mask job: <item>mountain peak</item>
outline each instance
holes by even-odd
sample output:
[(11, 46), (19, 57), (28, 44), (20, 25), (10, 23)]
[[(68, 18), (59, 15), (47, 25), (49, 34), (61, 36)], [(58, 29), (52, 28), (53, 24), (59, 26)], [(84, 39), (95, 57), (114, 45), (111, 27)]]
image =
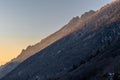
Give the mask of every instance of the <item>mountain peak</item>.
[(75, 22), (79, 20), (80, 19), (79, 16), (75, 16), (77, 17), (73, 17), (70, 21), (71, 22)]
[(84, 20), (89, 17), (89, 16), (94, 14), (96, 12), (93, 10), (89, 10), (91, 11), (85, 12), (82, 16), (81, 14), (81, 19)]

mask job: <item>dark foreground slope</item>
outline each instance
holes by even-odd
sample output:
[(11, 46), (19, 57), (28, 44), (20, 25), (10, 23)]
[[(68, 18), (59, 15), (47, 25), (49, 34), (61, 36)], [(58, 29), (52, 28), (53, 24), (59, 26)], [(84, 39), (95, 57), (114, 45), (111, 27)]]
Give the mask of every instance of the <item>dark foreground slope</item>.
[(7, 74), (15, 68), (22, 62), (26, 59), (33, 55), (39, 51), (45, 48), (56, 41), (69, 34), (73, 32), (77, 29), (78, 26), (79, 28), (78, 24), (81, 24), (83, 20), (87, 19), (89, 17), (95, 13), (95, 11), (91, 10), (88, 12), (87, 12), (80, 17), (74, 17), (73, 20), (72, 18), (68, 24), (67, 24), (62, 28), (58, 31), (56, 32), (44, 39), (40, 42), (32, 46), (28, 46), (27, 49), (23, 50), (19, 56), (9, 62), (2, 66), (2, 68), (0, 68), (0, 78), (1, 78)]
[(116, 1), (112, 3), (107, 5), (96, 12), (92, 17), (87, 20), (86, 20), (80, 25), (79, 26), (78, 31), (76, 31), (58, 41), (39, 52), (23, 62), (15, 69), (2, 79), (0, 80), (105, 80), (109, 78), (109, 74), (117, 74), (117, 76), (115, 80), (119, 80), (117, 78), (119, 74), (120, 70), (120, 0), (116, 0)]

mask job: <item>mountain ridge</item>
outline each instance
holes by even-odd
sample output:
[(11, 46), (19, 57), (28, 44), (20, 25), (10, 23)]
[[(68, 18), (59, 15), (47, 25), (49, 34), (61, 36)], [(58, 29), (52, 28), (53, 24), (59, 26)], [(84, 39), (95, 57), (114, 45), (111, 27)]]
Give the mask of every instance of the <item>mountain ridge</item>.
[[(109, 73), (114, 73), (115, 75), (120, 72), (120, 71), (116, 66), (120, 67), (120, 56), (119, 52), (120, 44), (120, 14), (120, 0), (118, 0), (114, 2), (105, 6), (99, 10), (91, 17), (84, 21), (77, 27), (76, 31), (75, 31), (59, 40), (55, 42), (51, 45), (32, 56), (19, 65), (18, 67), (11, 72), (5, 77), (4, 76), (3, 80), (10, 80), (8, 79), (15, 80), (104, 80), (109, 79)], [(118, 80), (120, 79), (116, 79), (114, 80)], [(118, 70), (113, 70), (116, 69)]]
[(17, 55), (19, 56), (13, 59), (9, 62), (6, 64), (2, 66), (4, 67), (0, 69), (0, 78), (1, 78), (5, 75), (11, 71), (16, 67), (22, 62), (31, 56), (43, 49), (48, 46), (54, 42), (67, 35), (73, 32), (76, 28), (79, 22), (79, 25), (82, 21), (83, 20), (84, 20), (96, 12), (92, 10), (92, 14), (91, 11), (87, 12), (87, 15), (86, 13), (82, 15), (84, 16), (84, 15), (88, 16), (81, 19), (80, 18), (79, 16), (73, 17), (68, 24), (67, 24), (59, 30), (49, 36), (42, 40), (40, 40), (42, 41), (34, 45), (30, 46), (29, 46), (25, 49), (23, 49), (21, 53), (19, 54), (21, 55)]

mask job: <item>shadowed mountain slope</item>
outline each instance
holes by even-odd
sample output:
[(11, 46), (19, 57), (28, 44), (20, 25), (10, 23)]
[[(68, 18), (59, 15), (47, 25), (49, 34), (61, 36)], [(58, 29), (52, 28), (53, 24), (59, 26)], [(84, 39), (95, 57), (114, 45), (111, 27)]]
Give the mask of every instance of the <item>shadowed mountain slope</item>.
[[(2, 79), (3, 80), (105, 80), (109, 80), (109, 75), (111, 78), (111, 74), (115, 75), (119, 75), (120, 71), (120, 21), (120, 0), (117, 0), (105, 6), (99, 10), (93, 15), (86, 20), (85, 20), (80, 24), (78, 26), (72, 33), (55, 42), (51, 45), (32, 56), (23, 62), (15, 69)], [(116, 78), (112, 80), (120, 80), (119, 76), (115, 77)]]
[(68, 24), (67, 24), (62, 28), (58, 31), (56, 32), (44, 39), (40, 42), (32, 46), (28, 46), (26, 50), (22, 50), (21, 54), (16, 58), (12, 60), (6, 64), (1, 67), (3, 68), (0, 68), (0, 78), (1, 78), (11, 71), (22, 62), (26, 59), (28, 58), (39, 51), (45, 48), (56, 41), (69, 34), (75, 31), (76, 30), (78, 29), (76, 28), (80, 26), (78, 26), (81, 22), (82, 24), (82, 21), (86, 19), (91, 16), (91, 15), (95, 13), (96, 12), (92, 10), (88, 12), (87, 12), (80, 17), (82, 18), (77, 17), (79, 16), (73, 18), (73, 20), (72, 18)]

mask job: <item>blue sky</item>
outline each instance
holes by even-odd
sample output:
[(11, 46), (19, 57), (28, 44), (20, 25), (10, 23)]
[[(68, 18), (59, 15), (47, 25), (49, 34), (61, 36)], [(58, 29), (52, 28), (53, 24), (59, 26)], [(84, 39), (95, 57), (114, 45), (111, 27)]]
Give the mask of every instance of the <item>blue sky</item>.
[[(91, 10), (98, 10), (99, 8), (112, 1), (113, 0), (0, 0), (0, 40), (0, 50), (1, 48), (0, 55), (1, 57), (0, 56), (1, 63), (5, 61), (1, 59), (4, 57), (8, 55), (10, 56), (10, 60), (12, 58), (19, 54), (22, 49), (27, 47), (29, 45), (34, 44), (38, 42), (45, 37), (49, 35), (59, 29), (67, 23), (71, 18), (75, 16), (79, 16), (85, 12)], [(15, 56), (11, 56), (14, 55), (16, 55)], [(7, 57), (6, 58), (7, 60)]]
[(93, 9), (96, 10), (100, 8), (102, 6), (110, 2), (112, 0), (0, 0), (0, 18), (1, 16), (0, 21), (2, 21), (2, 23), (0, 25), (1, 26), (0, 29), (2, 34), (14, 36), (22, 36), (36, 35), (36, 37), (42, 36), (40, 37), (42, 37), (54, 32), (60, 28), (68, 22), (71, 18), (75, 16), (79, 16), (86, 11)]

